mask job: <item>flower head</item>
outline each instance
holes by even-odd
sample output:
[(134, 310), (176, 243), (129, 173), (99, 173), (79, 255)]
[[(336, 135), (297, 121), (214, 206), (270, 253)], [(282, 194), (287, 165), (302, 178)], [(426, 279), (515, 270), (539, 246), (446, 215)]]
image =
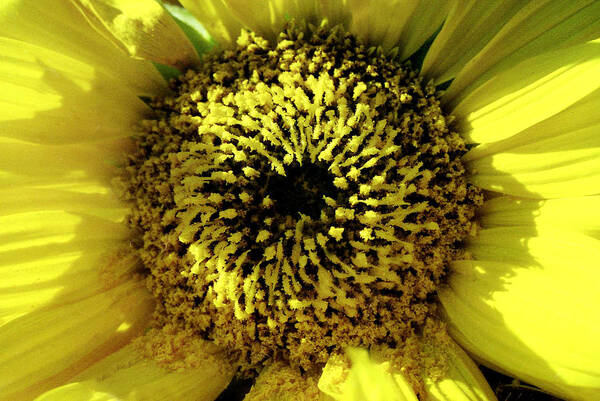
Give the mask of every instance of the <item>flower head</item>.
[(143, 236), (141, 259), (151, 271), (150, 287), (158, 299), (162, 321), (192, 329), (229, 350), (235, 350), (242, 370), (257, 369), (278, 358), (310, 370), (351, 345), (403, 344), (433, 314), (435, 287), (444, 279), (449, 262), (465, 256), (457, 244), (474, 231), (473, 216), (482, 196), (466, 182), (460, 156), (467, 152), (463, 139), (449, 131), (432, 86), (424, 87), (414, 73), (405, 70), (398, 61), (365, 47), (341, 28), (288, 26), (274, 44), (244, 32), (235, 49), (205, 60), (200, 72), (190, 71), (173, 85), (177, 93), (154, 103), (161, 117), (146, 122), (146, 132), (140, 137), (125, 178), (126, 197), (136, 204), (130, 222)]
[[(149, 0), (9, 0), (0, 5), (0, 98), (3, 102), (0, 134), (2, 191), (0, 261), (4, 270), (0, 293), (0, 399), (215, 399), (235, 376), (256, 377), (245, 399), (416, 399), (495, 399), (467, 352), (479, 362), (564, 398), (594, 400), (600, 395), (596, 312), (599, 208), (598, 147), (600, 52), (598, 48), (600, 5), (593, 1), (392, 2), (318, 1), (181, 1), (203, 26), (183, 9)], [(184, 71), (168, 87), (160, 73)], [(212, 39), (219, 46), (200, 58)]]

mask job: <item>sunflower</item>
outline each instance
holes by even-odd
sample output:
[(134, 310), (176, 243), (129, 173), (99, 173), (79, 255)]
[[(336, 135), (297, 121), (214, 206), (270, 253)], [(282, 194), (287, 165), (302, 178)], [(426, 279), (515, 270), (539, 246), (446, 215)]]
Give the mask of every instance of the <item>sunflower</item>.
[(532, 384), (553, 396), (576, 400), (600, 400), (600, 295), (596, 273), (600, 252), (600, 142), (600, 3), (592, 0), (494, 1), (286, 1), (184, 0), (184, 8), (149, 0), (4, 0), (0, 6), (1, 179), (0, 400), (225, 400), (228, 385), (249, 385), (244, 400), (496, 400), (477, 364)]

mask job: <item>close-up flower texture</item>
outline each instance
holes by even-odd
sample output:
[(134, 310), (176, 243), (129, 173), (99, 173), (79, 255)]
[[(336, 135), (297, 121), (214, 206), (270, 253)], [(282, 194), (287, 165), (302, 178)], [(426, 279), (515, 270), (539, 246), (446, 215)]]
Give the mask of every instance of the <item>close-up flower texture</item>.
[(0, 401), (517, 401), (600, 400), (600, 0), (588, 0), (0, 0)]

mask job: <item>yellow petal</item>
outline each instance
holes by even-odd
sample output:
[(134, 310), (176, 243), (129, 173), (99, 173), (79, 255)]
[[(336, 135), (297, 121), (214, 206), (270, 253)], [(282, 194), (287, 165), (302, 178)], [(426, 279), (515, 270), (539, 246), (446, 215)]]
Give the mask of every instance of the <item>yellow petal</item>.
[(199, 62), (199, 58), (192, 45), (173, 19), (160, 3), (153, 0), (76, 0), (75, 2), (87, 17), (88, 21), (116, 45), (126, 51), (134, 57), (149, 60), (174, 67), (183, 70), (191, 67)]
[[(0, 288), (0, 324), (5, 324), (19, 317), (50, 304), (61, 305), (87, 297), (103, 290), (96, 283), (99, 279), (99, 270), (114, 257), (114, 251), (130, 236), (123, 222), (127, 210), (114, 196), (106, 182), (110, 176), (111, 167), (103, 164), (114, 149), (87, 145), (67, 146), (48, 146), (0, 141), (0, 148), (4, 156), (0, 162), (0, 268), (3, 278)], [(123, 266), (122, 274), (127, 273), (128, 267)], [(132, 264), (137, 267), (135, 259)]]
[(197, 53), (201, 56), (214, 47), (216, 43), (212, 39), (210, 35), (203, 25), (186, 9), (179, 5), (163, 2), (163, 5), (185, 34), (194, 47)]
[(231, 11), (227, 5), (225, 0), (208, 0), (204, 1), (196, 0), (181, 0), (180, 3), (193, 15), (198, 19), (218, 44), (224, 47), (232, 47), (235, 43), (243, 27), (242, 23)]
[(339, 399), (342, 395), (344, 384), (348, 377), (351, 366), (350, 360), (345, 355), (337, 354), (332, 354), (324, 367), (318, 382), (318, 387), (323, 394), (325, 394), (332, 399)]
[[(100, 279), (100, 269), (111, 257), (110, 249), (116, 249), (129, 233), (121, 222), (114, 222), (82, 212), (71, 213), (60, 210), (37, 210), (0, 216), (0, 268), (3, 278), (0, 288), (0, 324), (5, 324), (14, 319), (36, 309), (50, 305), (63, 304), (87, 297), (103, 290), (97, 283)], [(136, 267), (137, 261), (133, 260), (132, 264)], [(70, 199), (78, 199), (75, 195)]]
[(600, 241), (576, 232), (539, 226), (535, 229), (528, 227), (506, 227), (483, 230), (468, 248), (477, 260), (454, 262), (448, 287), (438, 292), (449, 322), (451, 335), (466, 349), (487, 365), (536, 385), (560, 397), (588, 400), (597, 400), (600, 396), (600, 345), (597, 340), (600, 335), (597, 313), (600, 302), (597, 262), (600, 257)]
[(391, 374), (388, 361), (379, 363), (372, 360), (366, 350), (358, 349), (349, 349), (348, 353), (351, 361), (339, 355), (332, 355), (323, 370), (318, 386), (321, 391), (335, 400), (344, 401), (417, 401), (416, 395), (402, 374), (398, 373)]
[(97, 391), (83, 383), (71, 383), (49, 391), (36, 398), (35, 401), (122, 401), (116, 396), (108, 393)]
[(369, 46), (379, 46), (387, 50), (398, 48), (399, 57), (406, 58), (420, 48), (423, 44), (439, 27), (447, 14), (449, 2), (443, 1), (434, 3), (419, 0), (378, 2), (378, 1), (351, 0), (347, 2), (347, 7), (350, 17), (349, 30)]
[(405, 344), (406, 348), (400, 351), (385, 346), (370, 351), (374, 361), (389, 367), (389, 371), (395, 379), (404, 381), (404, 375), (418, 381), (422, 381), (422, 398), (432, 401), (497, 401), (495, 396), (484, 377), (471, 359), (447, 334), (443, 324), (437, 322), (425, 328), (422, 336), (415, 341), (410, 341)]
[(531, 198), (553, 198), (590, 195), (600, 193), (600, 124), (569, 132), (547, 139), (517, 147), (472, 161), (467, 165), (471, 173), (470, 181), (479, 187), (507, 194)]
[[(411, 15), (404, 29), (395, 46), (399, 46), (399, 56), (404, 59), (409, 57), (414, 53), (440, 28), (447, 17), (452, 4), (450, 0), (441, 0), (434, 2), (426, 0), (421, 0)], [(395, 24), (394, 19), (389, 19), (390, 23)], [(378, 3), (375, 7), (379, 7)]]
[(185, 0), (181, 3), (200, 20), (211, 34), (219, 43), (229, 46), (234, 43), (242, 28), (249, 28), (272, 40), (276, 38), (285, 22), (291, 19), (306, 20), (315, 23), (322, 17), (326, 17), (332, 25), (342, 23), (353, 33), (369, 45), (382, 47), (388, 50), (398, 46), (402, 56), (407, 57), (417, 50), (435, 31), (441, 24), (448, 11), (449, 1), (438, 2), (434, 8), (430, 2), (417, 0), (384, 2), (350, 0), (346, 2), (333, 0), (323, 2), (291, 0), (275, 0), (260, 2), (249, 2), (238, 0), (213, 0), (200, 4), (199, 0)]
[(480, 223), (487, 228), (513, 226), (541, 226), (558, 228), (578, 232), (600, 239), (600, 196), (593, 196), (543, 200), (522, 199), (505, 196), (489, 200), (478, 209)]
[(434, 381), (429, 378), (425, 378), (425, 383), (426, 391), (431, 401), (498, 401), (486, 380), (476, 365), (468, 355), (457, 345), (451, 340), (448, 344), (439, 345), (444, 347), (444, 352), (447, 357), (448, 369), (442, 378)]
[[(90, 183), (75, 185), (68, 185), (64, 183), (58, 186), (47, 183), (43, 186), (29, 186), (21, 184), (22, 185), (13, 185), (8, 188), (0, 188), (0, 197), (1, 201), (0, 218), (11, 214), (43, 211), (48, 212), (62, 211), (73, 215), (95, 217), (111, 222), (121, 222), (129, 211), (115, 196), (111, 195), (107, 187)], [(122, 232), (122, 227), (107, 235), (118, 237), (117, 233)]]
[(525, 60), (542, 54), (546, 52), (585, 42), (600, 37), (600, 3), (593, 0), (575, 0), (566, 2), (562, 0), (540, 0), (525, 3), (517, 13), (511, 18), (485, 47), (462, 68), (444, 96), (444, 101), (453, 107), (465, 98), (476, 88), (484, 82)]
[(600, 85), (600, 40), (587, 43), (550, 52), (531, 58), (500, 73), (464, 97), (452, 112), (457, 118), (458, 128), (470, 142), (487, 143), (501, 140), (514, 135), (570, 107), (596, 90)]
[(351, 32), (353, 33), (364, 42), (371, 46), (380, 46), (387, 50), (392, 48), (398, 46), (400, 37), (412, 14), (420, 3), (420, 0), (401, 1), (403, 0), (381, 2), (358, 0), (349, 0), (348, 5), (352, 17), (350, 28)]
[[(222, 46), (231, 47), (236, 41), (242, 28), (249, 29), (260, 34), (265, 38), (272, 41), (276, 39), (285, 23), (291, 19), (306, 20), (313, 23), (318, 22), (317, 17), (322, 15), (323, 10), (319, 2), (312, 0), (270, 0), (251, 2), (240, 0), (211, 0), (202, 2), (198, 0), (184, 0), (180, 2), (206, 27), (214, 39)], [(333, 16), (339, 7), (335, 7), (331, 1), (323, 5)]]
[(298, 368), (292, 368), (289, 364), (279, 363), (274, 363), (263, 369), (249, 392), (243, 401), (317, 401), (322, 395), (317, 387), (317, 378), (307, 372), (302, 373)]
[(158, 400), (181, 401), (214, 401), (220, 392), (226, 387), (234, 373), (234, 369), (224, 362), (211, 355), (208, 346), (206, 357), (195, 367), (180, 371), (173, 371), (161, 366), (156, 362), (144, 357), (136, 345), (131, 344), (126, 346), (94, 365), (77, 377), (78, 382), (72, 383), (50, 391), (37, 398), (36, 401), (115, 401), (119, 400), (136, 401), (151, 401)]
[[(90, 296), (104, 290), (99, 284), (101, 269), (118, 269), (121, 277), (139, 265), (137, 259), (123, 256), (117, 252), (130, 234), (122, 222), (128, 210), (115, 197), (105, 182), (108, 171), (101, 175), (96, 169), (95, 156), (107, 157), (105, 152), (80, 146), (73, 147), (65, 146), (54, 147), (16, 143), (0, 143), (0, 148), (5, 156), (0, 163), (0, 268), (3, 278), (0, 288), (0, 326), (40, 308), (67, 304)], [(115, 260), (120, 260), (121, 264), (114, 264)]]
[(455, 77), (462, 67), (487, 45), (491, 39), (521, 7), (523, 2), (519, 0), (491, 0), (485, 1), (469, 0), (461, 2), (455, 2), (440, 32), (436, 37), (427, 53), (423, 63), (421, 74), (434, 80), (436, 84), (444, 82)]
[[(0, 341), (3, 345), (0, 354), (0, 386), (3, 390), (0, 400), (30, 399), (41, 393), (63, 383), (95, 362), (126, 344), (146, 326), (153, 308), (151, 298), (143, 283), (136, 279), (129, 279), (90, 297), (74, 302), (39, 310), (14, 320), (0, 328)], [(103, 285), (99, 279), (96, 285)]]
[[(68, 56), (91, 66), (103, 74), (109, 76), (123, 88), (129, 88), (137, 94), (155, 94), (165, 89), (165, 82), (150, 62), (134, 59), (117, 47), (88, 23), (85, 17), (71, 1), (38, 0), (3, 0), (0, 5), (0, 35), (5, 36), (43, 47)], [(113, 99), (117, 99), (116, 94)]]
[(317, 2), (313, 0), (275, 0), (255, 2), (250, 2), (243, 0), (224, 0), (233, 14), (241, 21), (244, 26), (263, 35), (268, 39), (275, 40), (285, 23), (291, 19), (302, 20), (307, 20), (311, 22), (316, 22), (314, 18), (318, 15)]
[(347, 5), (347, 0), (322, 0), (319, 4), (320, 8), (320, 12), (330, 23), (333, 26), (340, 24), (347, 28), (352, 17), (350, 8)]
[[(97, 284), (103, 279), (98, 267), (113, 259), (105, 252), (94, 249), (83, 251), (80, 243), (49, 247), (37, 247), (29, 251), (18, 263), (2, 264), (0, 269), (4, 278), (0, 287), (0, 326), (8, 324), (12, 321), (39, 310), (67, 304), (97, 294), (105, 289)], [(3, 262), (5, 258), (17, 259), (17, 252), (6, 252), (2, 254)], [(125, 267), (135, 267), (138, 265), (133, 263)], [(127, 269), (121, 274), (127, 274)]]
[(8, 38), (0, 38), (0, 52), (3, 57), (0, 61), (0, 136), (46, 144), (98, 142), (113, 138), (121, 138), (131, 135), (132, 129), (149, 109), (135, 94), (89, 65), (47, 49)]
[(362, 349), (349, 349), (348, 353), (352, 362), (352, 367), (344, 387), (344, 400), (386, 401), (390, 400), (405, 401), (418, 401), (411, 387), (403, 376), (398, 373), (392, 374), (388, 371), (389, 367), (386, 362), (378, 364), (371, 360), (366, 350)]
[(469, 151), (463, 158), (472, 174), (472, 181), (485, 188), (519, 196), (532, 197), (566, 197), (597, 193), (598, 177), (594, 175), (597, 169), (585, 167), (595, 163), (597, 144), (596, 133), (600, 128), (600, 90), (596, 90), (564, 111), (538, 123), (516, 135), (500, 141), (478, 146)]
[[(109, 181), (115, 176), (118, 165), (122, 165), (122, 159), (130, 145), (129, 140), (119, 141), (107, 141), (102, 143), (81, 145), (42, 145), (12, 141), (5, 141), (0, 138), (0, 149), (3, 155), (0, 165), (0, 188), (9, 190), (29, 186), (42, 187), (47, 189), (59, 187), (76, 192), (87, 192), (106, 193), (110, 192)], [(31, 202), (39, 201), (39, 196), (23, 200)], [(10, 198), (3, 197), (4, 202), (8, 202)]]
[(596, 113), (600, 108), (600, 89), (597, 89), (571, 106), (560, 112), (528, 128), (517, 134), (500, 141), (482, 144), (471, 149), (462, 159), (465, 163), (512, 149), (517, 147), (534, 143), (586, 128), (597, 126), (600, 124), (600, 113)]

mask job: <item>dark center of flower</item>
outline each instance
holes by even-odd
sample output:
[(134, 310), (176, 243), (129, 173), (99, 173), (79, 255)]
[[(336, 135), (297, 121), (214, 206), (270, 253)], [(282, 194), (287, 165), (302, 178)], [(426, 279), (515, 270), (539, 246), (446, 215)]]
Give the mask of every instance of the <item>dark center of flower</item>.
[(275, 212), (280, 215), (297, 217), (301, 214), (307, 215), (313, 219), (318, 219), (321, 213), (327, 206), (324, 197), (336, 198), (339, 191), (333, 183), (334, 177), (328, 173), (326, 165), (305, 161), (302, 165), (296, 162), (287, 167), (285, 176), (277, 174), (267, 175), (264, 192), (273, 199)]
[(222, 345), (247, 373), (274, 359), (283, 359), (308, 369), (326, 361), (329, 354), (347, 346), (400, 345), (435, 313), (435, 290), (444, 278), (450, 261), (464, 256), (459, 244), (473, 228), (474, 207), (482, 198), (475, 188), (466, 183), (460, 157), (467, 150), (459, 135), (449, 130), (432, 85), (424, 85), (416, 73), (375, 49), (364, 48), (354, 37), (338, 28), (298, 28), (286, 28), (274, 45), (248, 32), (239, 37), (237, 48), (207, 57), (198, 71), (189, 71), (172, 84), (173, 95), (153, 101), (158, 118), (143, 122), (145, 132), (137, 138), (138, 150), (131, 157), (126, 176), (127, 197), (135, 202), (129, 222), (143, 237), (139, 253), (149, 271), (148, 284), (158, 301), (157, 324), (177, 326)]

